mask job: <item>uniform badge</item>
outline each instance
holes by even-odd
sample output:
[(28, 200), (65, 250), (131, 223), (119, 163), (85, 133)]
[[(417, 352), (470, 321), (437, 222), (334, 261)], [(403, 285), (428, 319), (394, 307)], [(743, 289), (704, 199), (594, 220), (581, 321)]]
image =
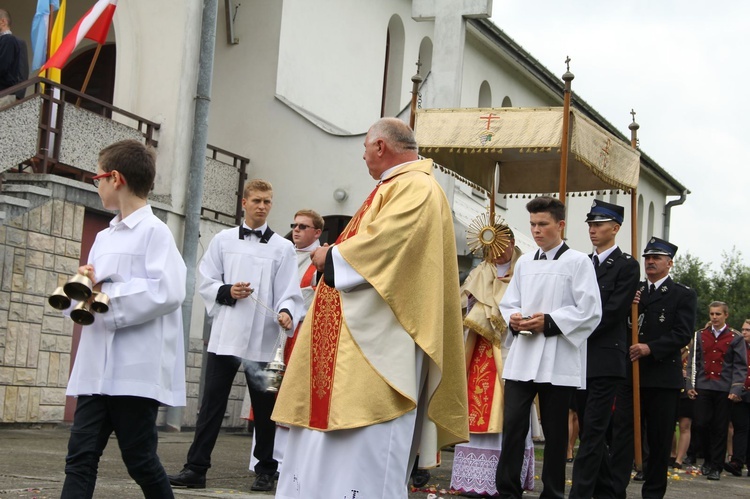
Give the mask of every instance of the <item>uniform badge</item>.
[(658, 319), (659, 321), (663, 323), (666, 319), (664, 314), (664, 310), (662, 310), (661, 314)]
[(668, 291), (668, 287), (665, 285), (660, 288), (660, 289), (662, 293), (666, 293)]

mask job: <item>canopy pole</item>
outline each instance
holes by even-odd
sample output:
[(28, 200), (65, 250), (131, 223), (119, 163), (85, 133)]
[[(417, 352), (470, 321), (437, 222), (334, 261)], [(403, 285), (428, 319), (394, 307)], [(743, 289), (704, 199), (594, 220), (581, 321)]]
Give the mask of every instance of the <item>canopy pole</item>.
[(423, 80), (420, 74), (420, 70), (422, 63), (418, 57), (417, 66), (417, 72), (411, 79), (413, 86), (411, 93), (412, 93), (410, 109), (410, 114), (409, 125), (412, 130), (415, 130), (415, 119), (418, 101), (419, 86)]
[[(633, 416), (634, 432), (634, 458), (637, 471), (643, 471), (642, 460), (641, 412), (639, 360), (635, 360), (632, 365)], [(637, 201), (637, 187), (631, 188), (631, 251), (634, 258), (638, 253)], [(638, 315), (638, 305), (633, 303), (631, 307), (631, 344), (638, 343), (638, 332), (639, 326)], [(635, 120), (635, 112), (631, 109), (631, 114), (633, 118), (632, 122), (629, 126), (631, 133), (631, 147), (637, 150), (637, 132), (639, 125)]]
[[(569, 120), (571, 101), (571, 83), (574, 78), (574, 74), (569, 71), (570, 56), (568, 56), (565, 61), (567, 68), (566, 72), (562, 77), (565, 83), (564, 94), (563, 119), (562, 141), (561, 148), (560, 180), (559, 185), (560, 186), (559, 197), (560, 201), (565, 204), (567, 185), (567, 176), (570, 127)], [(564, 237), (564, 228), (562, 236)]]
[(495, 207), (496, 203), (495, 198), (498, 188), (498, 175), (500, 163), (496, 162), (493, 170), (493, 174), (492, 187), (490, 190), (490, 203), (489, 210), (490, 222), (494, 227), (495, 221)]

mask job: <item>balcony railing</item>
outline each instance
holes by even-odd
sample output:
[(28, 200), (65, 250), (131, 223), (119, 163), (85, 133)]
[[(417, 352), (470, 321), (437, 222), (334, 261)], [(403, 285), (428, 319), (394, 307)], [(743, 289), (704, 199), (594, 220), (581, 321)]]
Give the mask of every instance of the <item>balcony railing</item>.
[[(157, 147), (160, 124), (146, 119), (68, 87), (37, 76), (1, 92), (2, 96), (25, 89), (27, 96), (0, 110), (3, 117), (0, 122), (0, 171), (28, 172), (53, 174), (87, 182), (95, 175), (99, 150), (116, 141), (130, 138)], [(242, 217), (241, 200), (249, 159), (208, 144), (207, 148), (202, 215), (226, 223), (239, 223)]]

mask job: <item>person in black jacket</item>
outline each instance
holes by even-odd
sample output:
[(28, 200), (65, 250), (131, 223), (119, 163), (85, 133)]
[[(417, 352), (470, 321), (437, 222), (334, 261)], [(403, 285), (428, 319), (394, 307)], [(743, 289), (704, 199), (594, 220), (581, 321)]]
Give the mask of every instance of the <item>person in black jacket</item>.
[[(645, 480), (642, 489), (642, 498), (662, 498), (666, 492), (668, 464), (679, 395), (683, 385), (681, 350), (691, 339), (696, 317), (697, 297), (695, 291), (684, 285), (674, 282), (669, 275), (678, 246), (659, 238), (651, 237), (644, 251), (645, 269), (647, 278), (639, 284), (635, 300), (638, 304), (639, 318), (638, 342), (629, 347), (629, 357), (631, 361), (639, 361), (641, 414), (646, 443), (649, 450), (648, 462), (643, 471)], [(625, 498), (634, 456), (634, 430), (633, 426), (632, 385), (628, 383), (622, 385), (618, 391), (613, 422), (613, 440), (611, 449), (612, 471), (616, 497)]]
[(596, 272), (602, 303), (602, 320), (587, 341), (587, 376), (586, 389), (577, 391), (577, 400), (580, 442), (573, 469), (573, 483), (570, 492), (570, 499), (589, 499), (593, 497), (612, 497), (614, 493), (611, 477), (609, 454), (605, 439), (611, 416), (617, 388), (626, 379), (627, 321), (640, 276), (640, 269), (636, 260), (618, 247), (615, 240), (624, 220), (624, 207), (595, 199), (586, 221), (589, 226), (589, 237), (596, 250), (591, 256)]
[[(7, 10), (0, 9), (0, 92), (15, 85), (24, 79), (21, 75), (21, 56), (22, 46), (20, 40), (13, 35), (11, 31), (11, 17)], [(10, 94), (0, 98), (0, 108), (10, 104), (16, 100), (16, 94)]]

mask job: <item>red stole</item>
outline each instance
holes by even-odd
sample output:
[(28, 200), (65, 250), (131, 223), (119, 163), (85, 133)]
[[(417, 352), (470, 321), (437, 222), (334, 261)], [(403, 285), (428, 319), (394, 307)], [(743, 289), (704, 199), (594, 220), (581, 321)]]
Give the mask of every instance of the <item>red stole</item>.
[(478, 334), (469, 367), (468, 388), (469, 431), (475, 433), (486, 433), (488, 429), (497, 376), (497, 370), (493, 354), (492, 344), (481, 335)]
[[(286, 340), (284, 350), (284, 363), (288, 365), (290, 357), (297, 339), (299, 331), (303, 322), (301, 320), (297, 326), (292, 337)], [(316, 270), (315, 265), (310, 264), (302, 278), (300, 284), (300, 288), (312, 287), (314, 289), (317, 287), (312, 285), (312, 280)]]
[[(311, 393), (309, 426), (313, 428), (327, 429), (334, 379), (336, 361), (342, 320), (342, 311), (339, 291), (328, 286), (321, 280), (318, 285), (311, 309), (310, 316), (311, 322), (310, 373)], [(365, 213), (369, 208), (380, 185), (379, 183), (352, 218), (337, 240), (336, 245), (357, 234), (360, 224)]]

